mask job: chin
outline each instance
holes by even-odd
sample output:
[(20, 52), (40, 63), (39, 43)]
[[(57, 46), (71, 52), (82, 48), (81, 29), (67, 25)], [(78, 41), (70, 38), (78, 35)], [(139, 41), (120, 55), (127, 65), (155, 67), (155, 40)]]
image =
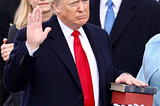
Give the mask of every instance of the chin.
[(42, 8), (40, 9), (44, 12), (50, 11), (52, 9), (48, 7), (49, 8), (44, 7), (46, 8)]
[(85, 19), (81, 19), (80, 18), (79, 23), (84, 23), (85, 24), (88, 20), (88, 18), (83, 18)]

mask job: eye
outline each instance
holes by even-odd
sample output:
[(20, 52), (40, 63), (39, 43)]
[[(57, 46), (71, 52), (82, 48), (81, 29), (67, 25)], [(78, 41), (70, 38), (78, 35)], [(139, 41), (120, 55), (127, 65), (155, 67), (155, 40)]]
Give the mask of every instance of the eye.
[(84, 4), (89, 3), (90, 0), (83, 0), (83, 2)]
[(74, 1), (68, 5), (72, 6), (75, 6), (80, 2), (78, 1)]

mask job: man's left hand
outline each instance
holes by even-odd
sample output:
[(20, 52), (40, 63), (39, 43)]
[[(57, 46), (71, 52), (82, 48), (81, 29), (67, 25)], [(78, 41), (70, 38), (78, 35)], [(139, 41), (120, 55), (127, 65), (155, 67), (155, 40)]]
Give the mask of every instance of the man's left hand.
[(139, 80), (133, 77), (131, 74), (127, 73), (122, 73), (117, 79), (116, 77), (115, 83), (125, 83), (129, 85), (142, 86), (144, 87), (147, 86), (149, 85), (147, 84), (146, 83)]

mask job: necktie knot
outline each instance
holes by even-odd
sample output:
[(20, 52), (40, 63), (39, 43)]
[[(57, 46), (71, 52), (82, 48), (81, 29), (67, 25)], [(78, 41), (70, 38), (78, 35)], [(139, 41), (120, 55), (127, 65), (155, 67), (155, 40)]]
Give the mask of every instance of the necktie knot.
[(107, 3), (107, 4), (109, 7), (113, 5), (113, 4), (112, 0), (108, 0)]
[(75, 31), (71, 34), (76, 38), (79, 38), (79, 33), (80, 35), (79, 31), (73, 30)]

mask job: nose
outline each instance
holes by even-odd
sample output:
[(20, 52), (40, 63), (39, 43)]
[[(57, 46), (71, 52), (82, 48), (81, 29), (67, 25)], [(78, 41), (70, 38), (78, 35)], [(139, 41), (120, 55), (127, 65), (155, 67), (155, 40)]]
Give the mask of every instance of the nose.
[(79, 11), (82, 12), (84, 11), (84, 5), (85, 5), (82, 0), (79, 2)]

